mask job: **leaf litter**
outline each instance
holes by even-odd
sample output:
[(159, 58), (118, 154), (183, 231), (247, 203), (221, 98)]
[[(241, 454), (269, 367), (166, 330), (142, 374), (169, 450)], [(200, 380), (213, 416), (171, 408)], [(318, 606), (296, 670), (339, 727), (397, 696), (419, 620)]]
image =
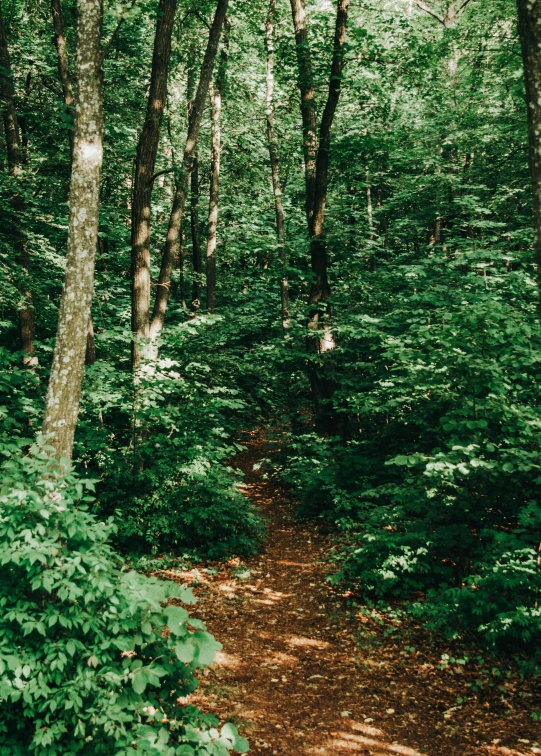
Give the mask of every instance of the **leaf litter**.
[(264, 439), (254, 433), (234, 462), (244, 473), (244, 491), (270, 521), (265, 552), (245, 561), (237, 559), (205, 569), (176, 572), (175, 577), (193, 583), (198, 602), (195, 613), (224, 646), (212, 667), (204, 671), (200, 687), (188, 700), (235, 724), (250, 741), (252, 756), (345, 756), (352, 754), (419, 756), (528, 756), (541, 753), (541, 731), (531, 714), (541, 710), (541, 694), (536, 680), (522, 679), (517, 669), (493, 667), (477, 653), (478, 659), (454, 658), (443, 638), (438, 643), (424, 628), (403, 617), (399, 621), (372, 608), (355, 606), (348, 595), (340, 595), (326, 583), (331, 536), (312, 522), (298, 522), (294, 517), (295, 505), (284, 488), (264, 474), (259, 461), (268, 454)]

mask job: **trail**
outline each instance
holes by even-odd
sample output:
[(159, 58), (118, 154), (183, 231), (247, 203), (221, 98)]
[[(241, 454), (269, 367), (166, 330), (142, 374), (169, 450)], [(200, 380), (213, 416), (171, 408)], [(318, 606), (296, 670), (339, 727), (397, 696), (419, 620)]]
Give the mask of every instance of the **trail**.
[[(292, 518), (293, 504), (282, 489), (253, 466), (268, 454), (263, 441), (255, 435), (234, 461), (245, 474), (244, 491), (270, 520), (266, 552), (242, 563), (237, 560), (213, 569), (191, 571), (199, 601), (195, 611), (224, 646), (213, 667), (203, 674), (200, 688), (189, 700), (225, 720), (233, 721), (250, 741), (253, 756), (302, 756), (359, 754), (417, 756), (523, 756), (541, 752), (539, 727), (530, 719), (534, 695), (527, 686), (519, 691), (516, 683), (472, 697), (471, 684), (479, 675), (479, 669), (455, 669), (461, 665), (438, 665), (442, 649), (418, 649), (411, 646), (411, 634), (386, 635), (380, 619), (349, 610), (343, 598), (334, 594), (325, 582), (330, 538), (312, 523), (300, 523)], [(422, 630), (416, 640), (422, 643), (428, 636)]]

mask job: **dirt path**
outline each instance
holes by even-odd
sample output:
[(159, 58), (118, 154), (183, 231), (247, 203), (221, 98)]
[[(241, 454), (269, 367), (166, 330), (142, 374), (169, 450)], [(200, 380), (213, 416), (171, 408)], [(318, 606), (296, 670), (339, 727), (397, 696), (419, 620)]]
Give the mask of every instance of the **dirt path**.
[[(484, 690), (482, 662), (469, 666), (441, 658), (442, 649), (414, 648), (411, 640), (428, 643), (425, 631), (405, 628), (389, 636), (389, 625), (348, 609), (344, 600), (333, 594), (325, 582), (329, 538), (310, 523), (300, 524), (291, 518), (292, 506), (282, 490), (253, 466), (267, 454), (263, 443), (255, 438), (234, 461), (245, 473), (245, 491), (270, 519), (267, 551), (252, 559), (206, 570), (191, 571), (199, 601), (196, 612), (224, 646), (214, 666), (203, 675), (201, 688), (190, 700), (217, 714), (223, 720), (232, 720), (251, 743), (251, 755), (296, 756), (366, 754), (380, 755), (429, 756), (520, 756), (541, 752), (539, 725), (534, 723), (529, 713), (541, 709), (538, 689), (511, 678), (504, 682), (489, 673)], [(476, 680), (481, 684), (478, 692), (472, 692)]]

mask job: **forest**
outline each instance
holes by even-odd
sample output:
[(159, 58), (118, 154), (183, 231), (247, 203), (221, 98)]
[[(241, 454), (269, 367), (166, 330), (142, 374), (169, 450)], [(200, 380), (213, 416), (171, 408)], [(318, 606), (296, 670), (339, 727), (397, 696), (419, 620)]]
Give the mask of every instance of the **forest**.
[(0, 240), (0, 756), (225, 756), (236, 753), (296, 755), (524, 756), (541, 750), (541, 0), (0, 0), (0, 193), (3, 207)]

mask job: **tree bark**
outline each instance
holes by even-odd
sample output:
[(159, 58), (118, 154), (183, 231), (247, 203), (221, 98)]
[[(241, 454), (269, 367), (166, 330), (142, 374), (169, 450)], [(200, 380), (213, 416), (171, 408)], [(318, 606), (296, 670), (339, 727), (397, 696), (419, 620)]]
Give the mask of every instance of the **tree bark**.
[[(51, 0), (51, 5), (54, 33), (54, 41), (57, 52), (58, 73), (62, 87), (64, 101), (68, 115), (73, 116), (73, 91), (71, 81), (66, 37), (65, 36), (62, 10), (60, 0)], [(70, 149), (70, 157), (73, 152), (73, 130), (69, 129), (68, 134)]]
[[(315, 173), (311, 164), (314, 141), (311, 135), (315, 128), (314, 91), (312, 82), (304, 0), (291, 0), (296, 41), (304, 135), (308, 226), (310, 237), (310, 253), (313, 278), (308, 300), (310, 311), (308, 326), (309, 334), (307, 341), (309, 351), (323, 353), (332, 350), (335, 345), (330, 326), (330, 310), (328, 304), (331, 292), (328, 277), (328, 258), (324, 232), (325, 211), (327, 195), (329, 158), (332, 125), (339, 99), (344, 60), (344, 50), (349, 0), (338, 0), (331, 67), (327, 99), (321, 120), (315, 162)], [(333, 434), (336, 424), (332, 407), (333, 385), (324, 366), (319, 366), (314, 359), (310, 366), (311, 393), (315, 408), (317, 430), (322, 434)]]
[(22, 227), (25, 210), (25, 201), (18, 185), (22, 177), (23, 169), (23, 160), (19, 122), (14, 97), (14, 86), (9, 53), (3, 20), (2, 9), (0, 3), (0, 91), (3, 102), (3, 120), (9, 171), (14, 183), (14, 192), (11, 198), (11, 205), (13, 212), (13, 234), (22, 274), (22, 283), (20, 293), (23, 303), (19, 310), (21, 348), (25, 352), (24, 365), (33, 366), (37, 364), (34, 345), (35, 325), (33, 302), (30, 283), (30, 261), (26, 236)]
[(151, 75), (145, 122), (139, 140), (137, 149), (132, 210), (131, 246), (132, 250), (132, 329), (134, 336), (132, 347), (132, 364), (134, 368), (139, 363), (141, 348), (137, 341), (149, 338), (149, 318), (151, 289), (150, 266), (150, 238), (152, 179), (154, 173), (163, 116), (166, 101), (168, 73), (171, 51), (171, 40), (177, 0), (160, 0), (158, 11)]
[(287, 256), (285, 245), (285, 227), (283, 203), (277, 140), (274, 125), (274, 29), (276, 0), (270, 0), (266, 24), (266, 38), (267, 60), (266, 83), (266, 131), (271, 171), (276, 223), (277, 243), (277, 249), (282, 271), (280, 286), (282, 325), (284, 330), (288, 330), (290, 324), (288, 279), (286, 274)]
[(541, 318), (541, 5), (539, 0), (517, 0), (519, 34), (521, 42), (525, 75), (526, 89), (526, 101), (528, 114), (529, 134), (529, 159), (532, 182), (535, 249), (538, 276), (539, 314)]
[[(314, 201), (311, 229), (311, 255), (312, 271), (315, 277), (309, 297), (309, 304), (314, 305), (328, 300), (330, 296), (330, 288), (328, 280), (328, 267), (327, 250), (324, 238), (324, 225), (328, 183), (328, 172), (332, 125), (339, 99), (344, 61), (344, 50), (349, 0), (338, 0), (332, 60), (327, 101), (321, 119), (316, 165), (316, 175)], [(324, 352), (326, 341), (321, 345)], [(317, 328), (317, 313), (315, 323)]]
[(199, 220), (199, 162), (196, 155), (193, 165), (191, 178), (190, 212), (193, 266), (194, 274), (192, 292), (192, 310), (194, 313), (201, 307), (202, 259)]
[[(51, 0), (51, 4), (54, 32), (54, 41), (57, 54), (57, 58), (59, 77), (61, 82), (64, 102), (67, 114), (73, 117), (73, 106), (74, 102), (67, 45), (64, 29), (64, 20), (60, 0)], [(96, 361), (96, 356), (94, 332), (92, 318), (92, 314), (90, 317), (87, 335), (87, 343), (85, 355), (85, 365), (93, 365)], [(68, 136), (70, 152), (70, 162), (72, 161), (73, 155), (73, 128), (68, 129)]]
[[(192, 170), (197, 148), (200, 124), (216, 58), (222, 29), (227, 12), (228, 0), (218, 0), (215, 15), (209, 32), (209, 36), (196, 93), (190, 115), (181, 171), (174, 198), (165, 241), (150, 330), (150, 338), (155, 341), (159, 336), (163, 327), (170, 290), (171, 274), (178, 249), (180, 229), (184, 213), (189, 177)], [(154, 354), (157, 347), (152, 347)]]
[(300, 92), (300, 101), (303, 129), (303, 141), (306, 195), (306, 214), (309, 228), (311, 231), (316, 188), (316, 159), (318, 147), (317, 132), (317, 123), (315, 107), (315, 92), (313, 80), (310, 50), (308, 40), (308, 32), (306, 20), (305, 0), (290, 0), (294, 27), (298, 68), (298, 85)]
[(222, 95), (220, 88), (211, 81), (209, 92), (211, 107), (211, 115), (212, 119), (210, 188), (209, 193), (209, 209), (207, 229), (206, 260), (206, 282), (207, 308), (208, 312), (213, 313), (216, 307), (216, 257), (219, 187), (221, 140), (221, 131), (220, 126)]
[(209, 87), (209, 94), (211, 106), (211, 161), (208, 222), (207, 229), (206, 264), (207, 294), (207, 311), (213, 313), (216, 307), (216, 288), (217, 282), (216, 261), (219, 190), (221, 145), (221, 112), (227, 62), (230, 25), (226, 16), (224, 23), (224, 38), (219, 69), (215, 81), (211, 80)]
[(56, 341), (46, 401), (43, 434), (53, 434), (50, 442), (61, 457), (71, 457), (79, 407), (94, 280), (95, 257), (98, 238), (100, 174), (103, 154), (103, 128), (100, 53), (102, 10), (101, 0), (77, 0), (78, 19), (77, 28), (76, 69), (77, 90), (75, 100), (74, 144), (70, 191), (70, 205), (66, 270), (60, 308)]

